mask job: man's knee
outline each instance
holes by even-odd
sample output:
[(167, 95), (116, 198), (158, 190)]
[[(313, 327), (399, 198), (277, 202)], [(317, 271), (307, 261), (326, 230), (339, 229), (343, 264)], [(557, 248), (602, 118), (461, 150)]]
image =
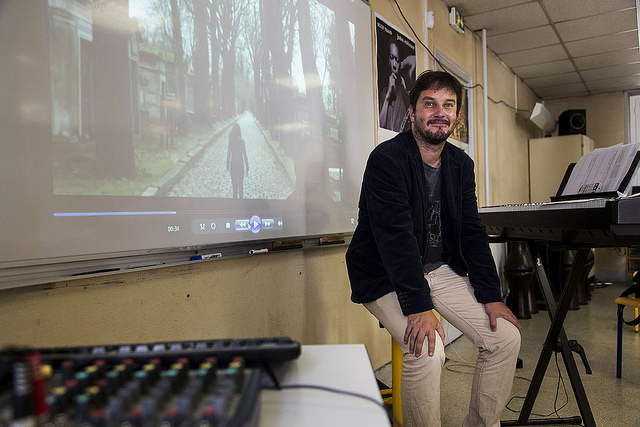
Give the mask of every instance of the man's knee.
[(444, 346), (440, 338), (436, 339), (440, 341), (436, 345), (433, 356), (429, 356), (428, 351), (427, 342), (425, 341), (421, 354), (417, 357), (411, 353), (405, 352), (403, 356), (403, 365), (409, 367), (412, 369), (420, 369), (425, 368), (429, 370), (440, 370), (444, 364), (446, 359), (445, 356)]
[(513, 324), (508, 321), (504, 319), (498, 319), (498, 325), (497, 330), (500, 336), (499, 347), (504, 351), (510, 353), (514, 353), (517, 355), (520, 349), (521, 341), (521, 335), (517, 328)]

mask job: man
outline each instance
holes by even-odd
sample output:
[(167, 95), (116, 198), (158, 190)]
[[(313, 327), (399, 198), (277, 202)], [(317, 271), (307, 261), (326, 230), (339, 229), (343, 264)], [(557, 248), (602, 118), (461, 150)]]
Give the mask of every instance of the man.
[(440, 426), (440, 377), (444, 359), (444, 330), (434, 310), (465, 334), (479, 348), (468, 413), (463, 426), (498, 426), (500, 415), (509, 397), (520, 345), (521, 328), (515, 316), (502, 302), (500, 285), (485, 229), (478, 216), (473, 162), (465, 153), (446, 141), (455, 127), (461, 103), (462, 87), (449, 73), (428, 71), (419, 76), (410, 95), (410, 113), (411, 129), (377, 146), (370, 155), (364, 174), (359, 205), (358, 224), (346, 255), (353, 301), (364, 305), (390, 333), (403, 350), (401, 390), (404, 426)]
[(400, 54), (399, 49), (395, 41), (391, 41), (389, 47), (389, 65), (391, 72), (388, 78), (387, 84), (380, 92), (379, 102), (380, 110), (379, 117), (380, 127), (394, 131), (399, 132), (404, 130), (405, 120), (408, 110), (408, 92), (405, 80), (400, 73), (401, 69)]

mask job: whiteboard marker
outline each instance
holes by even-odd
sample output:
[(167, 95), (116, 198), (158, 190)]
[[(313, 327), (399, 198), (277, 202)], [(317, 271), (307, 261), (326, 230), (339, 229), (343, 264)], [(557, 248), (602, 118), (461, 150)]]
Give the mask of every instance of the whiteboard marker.
[(190, 259), (193, 260), (204, 260), (214, 258), (221, 258), (223, 254), (219, 253), (214, 253), (212, 254), (208, 254), (192, 256)]
[(251, 255), (254, 254), (263, 253), (267, 253), (271, 251), (271, 249), (265, 248), (261, 249), (255, 249), (249, 250), (249, 254)]

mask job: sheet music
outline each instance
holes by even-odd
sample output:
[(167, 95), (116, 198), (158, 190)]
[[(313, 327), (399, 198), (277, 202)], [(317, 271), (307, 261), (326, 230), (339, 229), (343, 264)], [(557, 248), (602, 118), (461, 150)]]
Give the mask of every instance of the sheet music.
[(629, 188), (620, 191), (621, 184), (632, 166), (634, 158), (640, 147), (640, 144), (619, 144), (614, 146), (596, 149), (592, 152), (582, 156), (576, 164), (562, 194), (564, 196), (568, 195), (589, 194), (607, 192), (618, 192), (618, 196), (627, 195)]

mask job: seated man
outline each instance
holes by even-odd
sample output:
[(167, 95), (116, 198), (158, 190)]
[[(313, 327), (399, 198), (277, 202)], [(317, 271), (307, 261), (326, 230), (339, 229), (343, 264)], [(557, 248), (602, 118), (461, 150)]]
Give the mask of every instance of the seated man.
[(461, 104), (462, 86), (449, 73), (428, 71), (419, 76), (410, 94), (410, 113), (411, 129), (377, 146), (370, 154), (364, 174), (359, 203), (358, 223), (346, 256), (353, 301), (364, 305), (385, 327), (403, 350), (401, 389), (404, 426), (440, 426), (440, 375), (445, 360), (443, 327), (434, 313), (434, 309), (463, 333), (479, 349), (468, 414), (463, 425), (471, 427), (500, 425), (499, 418), (510, 394), (520, 343), (521, 328), (515, 316), (502, 302), (500, 285), (485, 229), (478, 214), (473, 162), (467, 154), (447, 141), (455, 126)]

